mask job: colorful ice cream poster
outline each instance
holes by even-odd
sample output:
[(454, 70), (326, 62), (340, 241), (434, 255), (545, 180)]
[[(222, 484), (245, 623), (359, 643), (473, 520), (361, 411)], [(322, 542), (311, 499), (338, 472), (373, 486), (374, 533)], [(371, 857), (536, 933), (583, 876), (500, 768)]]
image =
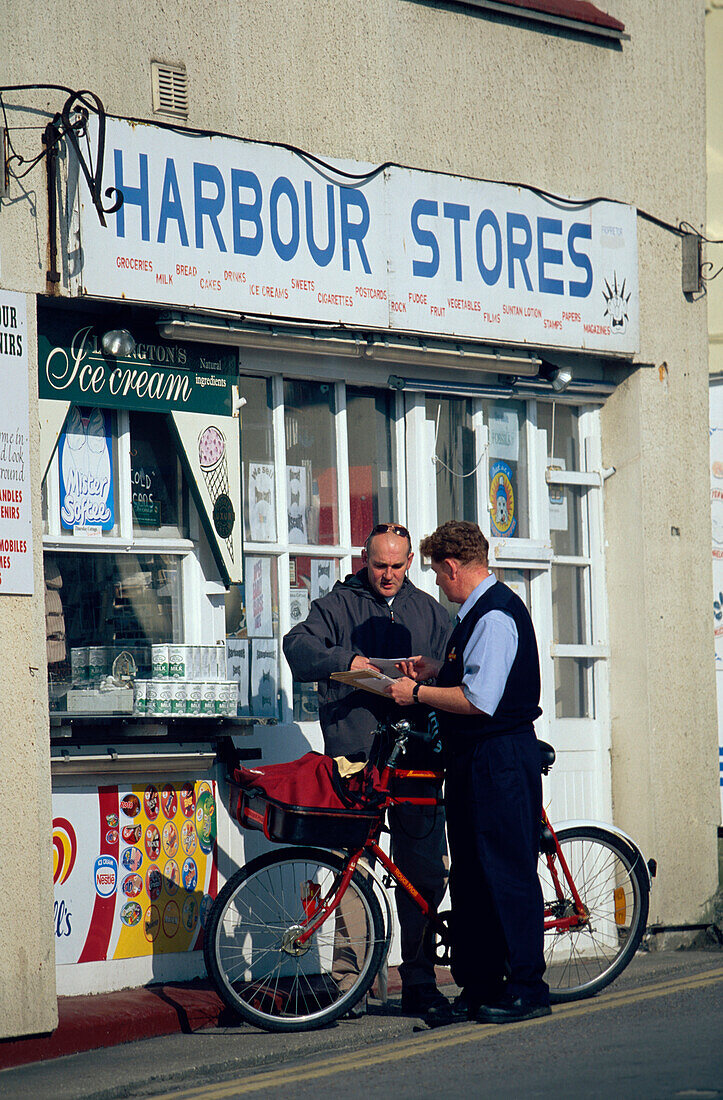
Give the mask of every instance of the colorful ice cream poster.
[(252, 644), (251, 679), (251, 710), (253, 715), (263, 717), (275, 717), (277, 713), (278, 667), (278, 647), (276, 639), (255, 639)]
[(271, 637), (273, 633), (273, 619), (271, 573), (271, 558), (250, 556), (246, 560), (246, 568), (247, 574), (246, 589), (247, 631), (249, 637)]
[(276, 540), (275, 491), (275, 476), (274, 465), (270, 463), (256, 463), (248, 462), (247, 469), (248, 534), (251, 541), (272, 542)]
[(133, 786), (86, 787), (53, 793), (54, 910), (57, 964), (65, 964), (198, 950), (201, 946), (205, 916), (218, 888), (216, 845), (216, 787), (212, 780), (178, 780)]
[(304, 466), (287, 466), (287, 501), (289, 542), (296, 544), (307, 544), (309, 540), (307, 524), (307, 474)]

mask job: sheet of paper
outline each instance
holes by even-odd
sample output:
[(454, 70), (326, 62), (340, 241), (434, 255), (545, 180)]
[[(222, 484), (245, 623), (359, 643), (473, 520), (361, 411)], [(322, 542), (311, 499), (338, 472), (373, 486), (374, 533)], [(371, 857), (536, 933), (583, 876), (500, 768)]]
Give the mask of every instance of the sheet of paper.
[(402, 657), (390, 659), (384, 658), (368, 657), (369, 661), (377, 668), (387, 676), (393, 679), (400, 678), (403, 674), (400, 670), (396, 668), (396, 664), (400, 661), (407, 659)]

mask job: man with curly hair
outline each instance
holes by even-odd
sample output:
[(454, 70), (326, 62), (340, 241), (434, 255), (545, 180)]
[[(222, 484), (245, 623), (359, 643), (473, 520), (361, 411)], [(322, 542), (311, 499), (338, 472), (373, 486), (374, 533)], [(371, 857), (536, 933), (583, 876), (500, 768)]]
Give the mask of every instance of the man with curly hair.
[(420, 553), (430, 559), (440, 589), (461, 608), (442, 663), (418, 656), (402, 663), (405, 675), (388, 689), (397, 704), (425, 703), (437, 712), (446, 752), (446, 807), (451, 861), (450, 886), (452, 905), (452, 974), (462, 993), (453, 1007), (427, 1014), (430, 1025), (466, 1018), (501, 1024), (550, 1014), (548, 987), (544, 980), (543, 903), (537, 868), (542, 801), (540, 757), (533, 724), (539, 715), (540, 679), (538, 651), (532, 620), (523, 601), (488, 570), (488, 542), (477, 524), (450, 520), (420, 542)]

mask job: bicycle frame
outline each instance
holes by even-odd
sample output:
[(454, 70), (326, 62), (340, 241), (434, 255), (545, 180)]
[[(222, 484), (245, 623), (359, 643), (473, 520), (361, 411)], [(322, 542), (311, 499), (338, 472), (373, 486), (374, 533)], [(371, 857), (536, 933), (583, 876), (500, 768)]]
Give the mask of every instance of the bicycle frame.
[[(315, 908), (306, 916), (311, 921), (297, 939), (302, 946), (326, 920), (339, 905), (360, 859), (364, 854), (379, 862), (396, 886), (401, 887), (419, 909), (445, 946), (449, 946), (449, 931), (444, 921), (379, 845), (378, 840), (383, 818), (383, 811), (396, 805), (438, 806), (443, 804), (440, 798), (391, 794), (380, 809), (380, 822), (373, 827), (364, 846), (349, 854), (343, 875), (327, 899), (317, 901)], [(588, 920), (588, 913), (576, 887), (575, 882), (547, 814), (543, 809), (541, 826), (547, 828), (554, 842), (554, 851), (545, 853), (546, 863), (555, 888), (556, 902), (550, 902), (545, 905), (544, 929), (562, 932), (584, 925)], [(392, 776), (401, 779), (415, 779), (442, 782), (443, 772), (415, 769), (400, 769), (388, 764), (382, 771), (382, 782), (388, 789)], [(568, 896), (572, 898), (574, 912), (570, 913), (554, 913), (556, 904), (564, 904)], [(569, 893), (563, 888), (563, 881), (567, 886)]]

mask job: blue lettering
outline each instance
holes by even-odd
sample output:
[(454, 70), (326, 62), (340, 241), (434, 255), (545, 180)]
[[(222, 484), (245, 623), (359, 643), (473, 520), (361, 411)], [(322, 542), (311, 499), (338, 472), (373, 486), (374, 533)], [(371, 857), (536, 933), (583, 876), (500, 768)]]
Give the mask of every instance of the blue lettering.
[(309, 251), (316, 264), (321, 267), (327, 266), (333, 257), (335, 246), (334, 197), (334, 189), (331, 184), (327, 184), (327, 209), (328, 245), (323, 249), (318, 247), (314, 239), (313, 230), (313, 216), (312, 187), (310, 181), (305, 181), (304, 187), (305, 191), (305, 203), (306, 235)]
[[(499, 223), (494, 213), (490, 209), (486, 209), (481, 212), (477, 221), (475, 233), (477, 264), (480, 273), (485, 283), (489, 286), (495, 285), (500, 277), (502, 266), (502, 237)], [(485, 263), (483, 248), (483, 232), (486, 227), (490, 227), (494, 233), (496, 258), (492, 267), (488, 267)]]
[[(340, 198), (340, 209), (342, 260), (344, 270), (350, 271), (350, 250), (349, 246), (351, 239), (356, 242), (362, 264), (366, 274), (371, 274), (371, 268), (363, 244), (363, 239), (368, 230), (370, 222), (370, 215), (368, 205), (365, 197), (359, 190), (341, 187), (339, 192)], [(361, 211), (362, 216), (360, 222), (349, 222), (349, 209), (354, 206)]]
[[(223, 208), (225, 201), (225, 187), (220, 170), (214, 165), (194, 162), (195, 246), (200, 249), (204, 248), (203, 227), (203, 218), (208, 217), (220, 251), (227, 251), (218, 222), (218, 218)], [(204, 196), (203, 191), (204, 182), (215, 186), (216, 190), (215, 196)]]
[(114, 149), (115, 188), (123, 193), (124, 200), (116, 214), (116, 232), (118, 237), (125, 237), (125, 209), (130, 204), (139, 206), (141, 213), (141, 238), (145, 241), (150, 241), (150, 223), (148, 177), (148, 159), (147, 154), (139, 153), (139, 163), (140, 183), (138, 187), (131, 187), (124, 184), (122, 153), (121, 149)]
[(545, 233), (562, 236), (562, 220), (538, 217), (537, 221), (538, 241), (538, 265), (539, 287), (540, 292), (561, 295), (565, 292), (562, 280), (548, 277), (545, 272), (545, 264), (562, 265), (562, 251), (545, 247)]
[[(234, 253), (253, 256), (258, 255), (263, 244), (263, 228), (260, 215), (262, 203), (262, 189), (257, 176), (251, 171), (236, 169), (231, 170), (231, 187), (233, 246)], [(239, 195), (244, 187), (253, 191), (255, 198), (254, 203), (243, 203)], [(246, 236), (241, 233), (241, 225), (244, 221), (251, 223), (257, 228), (253, 236)]]
[(461, 221), (470, 221), (470, 210), (469, 206), (445, 202), (443, 205), (443, 211), (444, 217), (452, 219), (454, 223), (455, 270), (456, 281), (462, 282), (462, 275), (461, 239), (460, 226)]
[[(527, 289), (533, 290), (526, 262), (532, 250), (532, 233), (529, 220), (525, 215), (510, 211), (507, 216), (508, 281), (510, 288), (515, 288), (515, 276), (514, 269), (515, 259), (519, 262)], [(514, 233), (517, 228), (525, 233), (525, 239), (521, 241), (514, 241)]]
[(412, 267), (413, 275), (427, 278), (431, 278), (438, 272), (440, 260), (439, 245), (433, 232), (422, 229), (419, 225), (419, 217), (424, 216), (431, 216), (436, 217), (438, 213), (438, 205), (436, 201), (420, 199), (414, 203), (411, 213), (411, 224), (412, 232), (417, 243), (422, 246), (429, 248), (432, 254), (431, 259), (427, 261), (413, 260)]
[[(275, 250), (280, 258), (285, 261), (292, 260), (298, 249), (300, 237), (299, 228), (299, 209), (298, 198), (291, 182), (287, 177), (281, 176), (275, 180), (271, 190), (269, 202), (270, 212), (270, 227), (272, 239)], [(284, 242), (281, 238), (278, 226), (278, 205), (281, 195), (286, 195), (289, 201), (291, 217), (291, 235), (288, 242)]]
[(589, 256), (575, 250), (574, 246), (576, 239), (592, 240), (592, 227), (583, 223), (573, 223), (570, 228), (567, 239), (568, 251), (574, 265), (586, 272), (586, 279), (580, 282), (569, 282), (569, 294), (574, 297), (586, 297), (590, 294), (593, 283), (593, 271)]
[(158, 231), (158, 243), (165, 243), (166, 237), (167, 221), (172, 220), (177, 222), (180, 241), (185, 248), (189, 243), (175, 166), (173, 158), (167, 158), (163, 184)]

